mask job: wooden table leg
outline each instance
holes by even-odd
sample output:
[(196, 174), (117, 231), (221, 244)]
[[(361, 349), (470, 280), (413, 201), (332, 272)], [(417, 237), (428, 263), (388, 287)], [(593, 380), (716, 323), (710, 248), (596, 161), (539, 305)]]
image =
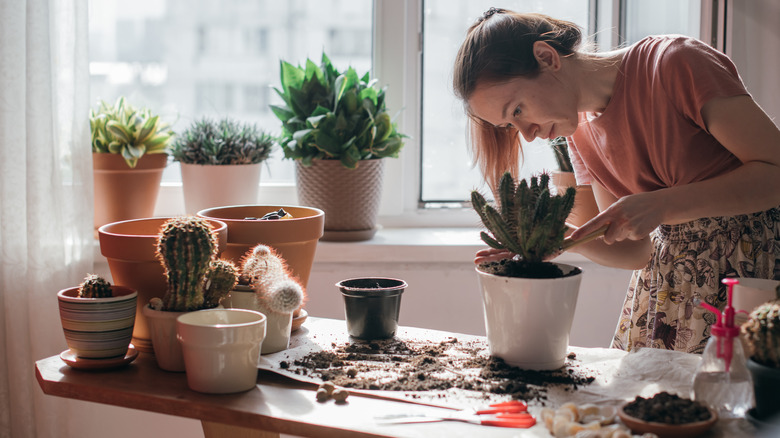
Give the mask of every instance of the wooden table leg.
[(202, 427), (204, 432), (205, 438), (279, 438), (280, 434), (275, 432), (271, 432), (220, 423), (202, 421)]

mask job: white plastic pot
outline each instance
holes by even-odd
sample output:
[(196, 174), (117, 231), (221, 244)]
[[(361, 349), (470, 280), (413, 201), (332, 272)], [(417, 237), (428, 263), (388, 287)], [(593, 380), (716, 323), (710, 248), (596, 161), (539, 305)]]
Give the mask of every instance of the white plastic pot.
[(499, 276), (477, 270), (482, 295), (487, 336), (491, 354), (504, 360), (507, 364), (525, 369), (540, 370), (558, 369), (564, 365), (567, 353), (570, 330), (572, 325), (582, 274), (581, 269), (571, 265), (558, 264), (565, 274), (577, 269), (578, 273), (561, 278), (547, 279), (534, 279)]

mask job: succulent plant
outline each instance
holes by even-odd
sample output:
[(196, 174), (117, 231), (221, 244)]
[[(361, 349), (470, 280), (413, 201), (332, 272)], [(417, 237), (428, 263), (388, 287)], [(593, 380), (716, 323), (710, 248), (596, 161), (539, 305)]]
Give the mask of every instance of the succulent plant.
[(530, 178), (530, 184), (524, 179), (517, 184), (511, 174), (507, 171), (501, 178), (497, 192), (499, 205), (498, 209), (489, 204), (483, 195), (474, 189), (471, 195), (472, 206), (478, 213), (484, 226), (488, 229), (489, 233), (482, 231), (480, 235), (483, 241), (492, 248), (507, 250), (520, 256), (516, 263), (540, 265), (548, 257), (560, 250), (567, 227), (565, 222), (573, 206), (576, 190), (572, 187), (568, 188), (564, 194), (552, 195), (548, 187), (549, 177), (546, 173)]
[(548, 141), (553, 150), (555, 159), (559, 169), (562, 172), (573, 172), (573, 168), (568, 151), (568, 144), (565, 137), (557, 137)]
[(228, 117), (217, 121), (207, 118), (203, 118), (195, 121), (174, 140), (170, 150), (173, 160), (188, 164), (215, 165), (227, 165), (256, 164), (265, 161), (270, 155), (276, 143), (276, 138), (269, 134), (260, 130), (255, 124), (247, 123), (241, 123)]
[(290, 275), (285, 262), (273, 249), (265, 245), (259, 244), (246, 254), (242, 266), (242, 276), (250, 279), (251, 284), (256, 293), (258, 304), (262, 310), (285, 314), (293, 312), (303, 303), (305, 296), (302, 286)]
[(91, 134), (92, 151), (98, 153), (106, 153), (121, 154), (130, 168), (137, 166), (137, 161), (145, 154), (167, 153), (168, 146), (173, 137), (174, 133), (168, 129), (168, 124), (161, 122), (158, 115), (153, 115), (148, 108), (136, 109), (126, 102), (125, 97), (120, 97), (113, 106), (101, 100), (98, 110), (91, 109), (89, 114)]
[(272, 112), (282, 121), (283, 127), (280, 142), (286, 158), (300, 160), (303, 165), (310, 166), (313, 159), (338, 159), (346, 168), (355, 168), (361, 160), (388, 157), (396, 157), (403, 146), (403, 134), (398, 133), (387, 111), (385, 103), (385, 90), (375, 88), (376, 79), (371, 80), (368, 72), (360, 77), (351, 66), (344, 73), (337, 70), (323, 52), (320, 66), (308, 58), (304, 67), (296, 66), (281, 60), (281, 90), (274, 88), (284, 102), (284, 106), (271, 105)]
[(774, 300), (758, 306), (751, 312), (748, 321), (742, 325), (741, 330), (746, 340), (749, 347), (751, 356), (753, 360), (766, 366), (776, 368), (780, 368), (780, 300)]
[(216, 237), (209, 223), (204, 219), (193, 216), (183, 216), (170, 219), (163, 226), (158, 236), (157, 253), (164, 267), (167, 278), (167, 289), (162, 301), (162, 310), (171, 311), (191, 311), (208, 308), (216, 307), (224, 296), (230, 291), (237, 281), (237, 271), (230, 261), (217, 260), (217, 248)]
[(102, 277), (96, 274), (88, 274), (79, 286), (78, 295), (79, 298), (107, 298), (113, 296), (110, 283)]

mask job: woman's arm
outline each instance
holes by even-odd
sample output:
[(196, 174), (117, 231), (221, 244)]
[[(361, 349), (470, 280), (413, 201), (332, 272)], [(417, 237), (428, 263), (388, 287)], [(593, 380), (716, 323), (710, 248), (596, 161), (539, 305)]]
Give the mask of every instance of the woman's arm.
[(740, 167), (730, 172), (708, 180), (623, 197), (610, 206), (594, 219), (571, 234), (574, 239), (583, 236), (606, 224), (610, 225), (604, 239), (605, 243), (643, 239), (661, 223), (672, 224), (683, 223), (703, 217), (720, 216), (730, 216), (761, 211), (780, 205), (780, 146), (780, 131), (749, 95), (712, 99), (702, 108), (702, 115), (710, 133), (743, 163)]

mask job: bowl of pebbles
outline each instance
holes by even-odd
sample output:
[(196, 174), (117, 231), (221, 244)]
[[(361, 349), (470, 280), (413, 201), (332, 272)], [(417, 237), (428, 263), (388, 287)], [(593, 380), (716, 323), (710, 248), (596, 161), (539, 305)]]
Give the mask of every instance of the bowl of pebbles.
[(702, 403), (665, 392), (660, 392), (649, 398), (645, 398), (638, 396), (632, 401), (625, 404), (618, 409), (618, 415), (622, 422), (635, 433), (652, 433), (661, 438), (692, 437), (699, 436), (711, 428), (717, 421), (718, 417), (716, 412)]

